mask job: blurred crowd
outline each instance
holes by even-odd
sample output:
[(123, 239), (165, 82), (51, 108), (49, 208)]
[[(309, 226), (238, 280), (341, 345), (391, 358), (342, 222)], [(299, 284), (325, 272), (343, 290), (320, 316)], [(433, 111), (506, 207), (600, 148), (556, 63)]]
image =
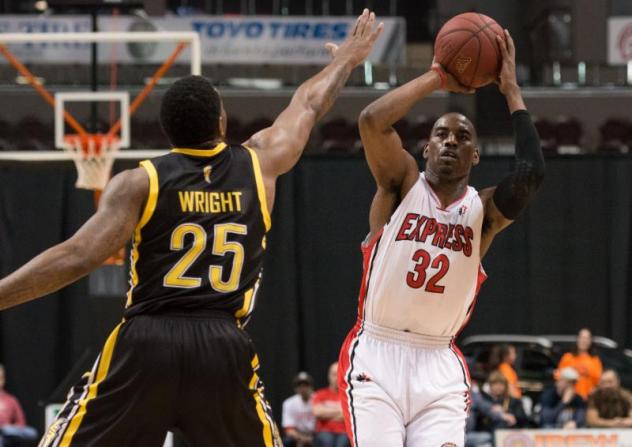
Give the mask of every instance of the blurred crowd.
[(528, 428), (559, 428), (564, 429), (587, 428), (632, 428), (632, 394), (621, 386), (617, 371), (603, 368), (601, 360), (593, 349), (591, 332), (586, 328), (578, 332), (575, 348), (562, 356), (554, 373), (555, 384), (541, 392), (538, 403), (523, 394), (519, 384), (520, 380), (513, 366), (516, 359), (516, 350), (514, 346), (506, 344), (495, 347), (490, 357), (489, 374), (485, 380), (472, 382), (471, 399), (471, 409), (467, 425), (466, 447), (493, 446), (493, 433), (497, 429)]
[[(514, 367), (516, 348), (510, 344), (497, 345), (492, 349), (486, 377), (472, 381), (469, 418), (466, 427), (466, 447), (493, 447), (494, 430), (499, 429), (530, 428), (632, 428), (632, 394), (621, 386), (618, 372), (612, 369), (604, 369), (600, 357), (594, 352), (591, 333), (587, 328), (578, 332), (574, 348), (562, 356), (554, 373), (554, 384), (542, 390), (535, 400), (521, 390), (521, 380)], [(282, 419), (285, 447), (348, 447), (350, 443), (345, 433), (342, 408), (337, 387), (337, 362), (329, 366), (329, 386), (315, 391), (312, 377), (306, 372), (300, 372), (294, 379), (295, 394), (284, 401)]]
[(343, 415), (343, 411), (340, 399), (337, 381), (338, 364), (334, 363), (329, 367), (328, 376), (328, 386), (314, 391), (313, 379), (307, 372), (300, 372), (295, 378), (293, 382), (295, 394), (284, 401), (282, 413), (283, 443), (285, 447), (350, 447), (350, 442), (346, 434)]
[(35, 429), (27, 425), (23, 410), (17, 398), (5, 390), (6, 379), (4, 366), (0, 364), (0, 447), (25, 447), (29, 445), (37, 438), (37, 433)]

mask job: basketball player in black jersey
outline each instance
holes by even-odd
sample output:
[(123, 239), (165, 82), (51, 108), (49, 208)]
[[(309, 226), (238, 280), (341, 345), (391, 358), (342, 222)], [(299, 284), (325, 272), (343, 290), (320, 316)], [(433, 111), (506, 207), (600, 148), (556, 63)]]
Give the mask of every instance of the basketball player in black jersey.
[(257, 373), (258, 360), (247, 334), (240, 328), (252, 311), (259, 285), (266, 233), (269, 229), (277, 177), (291, 169), (299, 159), (315, 123), (329, 110), (353, 69), (367, 57), (384, 25), (375, 26), (375, 15), (365, 10), (342, 45), (327, 44), (333, 61), (298, 88), (289, 105), (269, 127), (255, 134), (243, 145), (225, 144), (226, 116), (218, 93), (205, 78), (191, 76), (177, 81), (165, 95), (161, 109), (161, 124), (174, 149), (167, 155), (142, 162), (140, 167), (115, 176), (105, 190), (97, 213), (70, 239), (49, 249), (0, 282), (0, 309), (11, 307), (58, 290), (92, 271), (133, 238), (131, 282), (124, 318), (109, 337), (91, 372), (70, 392), (68, 401), (40, 445), (53, 447), (80, 446), (119, 447), (161, 446), (168, 429), (179, 429), (193, 446), (281, 447)]

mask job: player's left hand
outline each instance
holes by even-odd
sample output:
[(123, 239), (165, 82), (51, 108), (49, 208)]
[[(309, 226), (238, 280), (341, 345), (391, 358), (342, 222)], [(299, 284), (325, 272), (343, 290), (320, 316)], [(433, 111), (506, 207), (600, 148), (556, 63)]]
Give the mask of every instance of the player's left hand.
[(344, 41), (339, 46), (330, 42), (325, 45), (333, 60), (337, 59), (348, 60), (354, 68), (367, 58), (371, 52), (375, 42), (382, 32), (385, 25), (381, 22), (375, 27), (376, 17), (375, 13), (366, 8), (356, 21), (355, 25), (351, 32)]
[(518, 88), (516, 73), (515, 52), (515, 46), (512, 38), (508, 30), (504, 29), (504, 38), (498, 35), (496, 36), (497, 42), (501, 52), (502, 58), (502, 63), (498, 81), (497, 82), (500, 91), (506, 96), (513, 89)]

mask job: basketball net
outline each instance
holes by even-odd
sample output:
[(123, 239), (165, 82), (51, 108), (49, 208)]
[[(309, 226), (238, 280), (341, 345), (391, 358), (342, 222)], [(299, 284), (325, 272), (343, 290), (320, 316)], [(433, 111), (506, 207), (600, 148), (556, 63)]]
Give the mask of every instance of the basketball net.
[[(81, 189), (94, 190), (95, 204), (98, 208), (101, 193), (110, 179), (113, 164), (120, 146), (119, 138), (101, 134), (71, 134), (64, 137), (63, 150), (70, 154), (77, 170), (77, 179), (75, 186)], [(125, 249), (123, 248), (106, 260), (103, 265), (124, 265)]]
[(73, 134), (64, 136), (64, 141), (63, 150), (70, 154), (78, 172), (77, 180), (75, 184), (77, 188), (99, 191), (103, 190), (110, 179), (113, 164), (120, 146), (119, 139), (115, 137), (111, 137), (101, 134), (87, 134), (83, 135)]

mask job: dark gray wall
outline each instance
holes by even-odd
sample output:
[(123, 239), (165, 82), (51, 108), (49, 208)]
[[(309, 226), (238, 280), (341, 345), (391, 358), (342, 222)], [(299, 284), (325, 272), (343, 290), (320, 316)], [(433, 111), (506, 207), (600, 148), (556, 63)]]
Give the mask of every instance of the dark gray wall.
[[(474, 316), (465, 333), (572, 333), (585, 325), (628, 346), (632, 337), (632, 283), (632, 157), (548, 159), (547, 179), (536, 201), (519, 220), (499, 236), (483, 262), (489, 278), (482, 289)], [(375, 187), (363, 158), (304, 158), (293, 172), (280, 179), (265, 267), (263, 287), (256, 312), (248, 328), (258, 348), (262, 363), (262, 375), (275, 410), (291, 391), (291, 378), (300, 368), (313, 372), (319, 386), (325, 383), (327, 365), (337, 358), (339, 347), (355, 319), (361, 264), (359, 245), (368, 230), (368, 209)], [(0, 360), (7, 366), (8, 388), (23, 401), (30, 421), (37, 422), (40, 414), (37, 403), (47, 399), (89, 347), (93, 349), (82, 361), (88, 365), (119, 318), (123, 297), (101, 298), (90, 296), (86, 279), (57, 293), (0, 314)], [(93, 211), (92, 193), (74, 189), (75, 170), (70, 163), (4, 163), (0, 163), (0, 276), (4, 276), (47, 247), (68, 237)], [(487, 158), (474, 170), (472, 182), (478, 188), (495, 184), (512, 164), (509, 158)], [(77, 380), (81, 367), (69, 379)], [(117, 167), (133, 166), (130, 161)]]

